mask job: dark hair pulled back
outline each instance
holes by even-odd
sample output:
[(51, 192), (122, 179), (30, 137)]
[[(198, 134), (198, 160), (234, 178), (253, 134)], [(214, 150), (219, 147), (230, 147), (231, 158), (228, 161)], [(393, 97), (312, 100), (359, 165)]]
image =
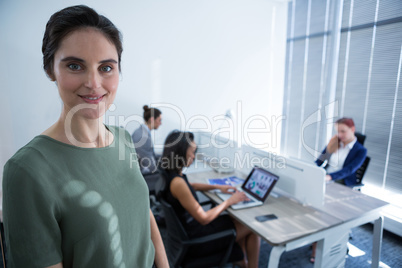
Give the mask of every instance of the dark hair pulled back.
[(143, 117), (146, 123), (152, 116), (155, 119), (159, 117), (161, 115), (161, 111), (159, 109), (155, 108), (150, 108), (146, 105), (143, 106), (144, 114), (143, 112)]

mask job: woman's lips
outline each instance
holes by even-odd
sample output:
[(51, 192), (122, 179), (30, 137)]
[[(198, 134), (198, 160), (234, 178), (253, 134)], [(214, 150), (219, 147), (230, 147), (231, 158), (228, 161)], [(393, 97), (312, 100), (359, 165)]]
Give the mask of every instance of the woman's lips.
[(88, 95), (82, 96), (80, 95), (81, 98), (87, 103), (93, 104), (97, 104), (102, 101), (102, 100), (104, 96), (105, 95), (98, 96)]

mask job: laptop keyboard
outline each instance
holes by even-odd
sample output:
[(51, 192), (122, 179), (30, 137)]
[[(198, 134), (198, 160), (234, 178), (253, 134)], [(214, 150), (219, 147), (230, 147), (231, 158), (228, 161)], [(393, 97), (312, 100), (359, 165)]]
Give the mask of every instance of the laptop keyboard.
[(244, 192), (249, 199), (250, 200), (246, 200), (241, 203), (245, 204), (252, 203), (256, 201), (252, 198), (254, 197), (252, 197), (247, 193), (241, 190), (238, 190)]
[[(236, 204), (245, 204), (254, 203), (257, 201), (247, 193), (245, 193), (246, 195), (249, 199), (250, 200), (246, 200), (238, 203)], [(230, 198), (231, 194), (228, 194), (218, 193), (218, 195), (222, 200), (226, 200)]]

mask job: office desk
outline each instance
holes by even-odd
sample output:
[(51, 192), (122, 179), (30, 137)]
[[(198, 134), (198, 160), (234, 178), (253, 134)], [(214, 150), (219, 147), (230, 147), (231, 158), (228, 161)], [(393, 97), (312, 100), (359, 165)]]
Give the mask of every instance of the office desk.
[[(314, 267), (344, 267), (345, 257), (350, 229), (363, 224), (374, 221), (372, 267), (378, 267), (381, 247), (383, 219), (380, 213), (381, 208), (387, 203), (352, 190), (342, 185), (333, 183), (327, 185), (324, 208), (319, 210), (309, 206), (304, 206), (289, 198), (283, 196), (275, 197), (271, 194), (262, 206), (238, 210), (228, 209), (229, 214), (252, 230), (273, 246), (270, 255), (268, 268), (278, 267), (280, 257), (283, 252), (292, 250), (317, 241), (316, 258)], [(207, 183), (207, 178), (216, 178), (234, 175), (244, 179), (245, 175), (238, 172), (231, 174), (219, 174), (213, 171), (186, 173), (190, 182)], [(274, 213), (279, 219), (259, 223), (254, 216)], [(218, 204), (223, 201), (213, 192), (204, 192), (210, 199)]]

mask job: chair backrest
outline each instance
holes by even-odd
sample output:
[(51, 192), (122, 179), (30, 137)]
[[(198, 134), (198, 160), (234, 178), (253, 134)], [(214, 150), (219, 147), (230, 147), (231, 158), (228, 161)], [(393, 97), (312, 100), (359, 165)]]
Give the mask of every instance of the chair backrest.
[(170, 235), (175, 238), (181, 240), (188, 240), (189, 238), (186, 231), (185, 230), (175, 211), (171, 205), (162, 197), (160, 200), (163, 209), (165, 213), (166, 226), (169, 234)]
[(0, 222), (0, 242), (2, 257), (1, 262), (2, 260), (2, 266), (0, 267), (6, 268), (7, 266), (6, 253), (5, 242), (4, 235), (3, 222)]
[(363, 134), (358, 132), (355, 132), (355, 137), (356, 135), (357, 140), (360, 144), (364, 145), (365, 139), (366, 139), (366, 135)]
[(155, 195), (158, 200), (160, 199), (160, 196), (162, 196), (166, 189), (166, 181), (167, 175), (166, 171), (161, 168), (158, 168), (158, 169), (160, 176), (159, 180), (156, 182), (155, 187)]
[(155, 192), (157, 200), (161, 203), (162, 209), (165, 215), (165, 219), (166, 225), (169, 235), (169, 237), (173, 239), (178, 241), (183, 240), (188, 240), (189, 238), (183, 226), (174, 209), (169, 202), (165, 198), (167, 183), (167, 177), (168, 175), (166, 171), (160, 167), (159, 166), (159, 170), (160, 178), (156, 184), (155, 188)]
[(149, 194), (152, 195), (156, 195), (156, 184), (161, 176), (158, 171), (155, 173), (147, 174), (143, 174), (143, 176), (147, 184), (149, 190)]
[(371, 159), (369, 156), (366, 156), (366, 158), (363, 163), (361, 167), (356, 171), (356, 184), (362, 184), (362, 181), (365, 173), (367, 169)]
[(162, 206), (165, 217), (166, 226), (168, 234), (168, 253), (169, 259), (172, 263), (173, 267), (177, 267), (181, 263), (184, 258), (187, 251), (188, 247), (184, 246), (186, 243), (184, 242), (189, 240), (187, 233), (184, 228), (172, 206), (165, 200), (161, 195), (159, 200)]

